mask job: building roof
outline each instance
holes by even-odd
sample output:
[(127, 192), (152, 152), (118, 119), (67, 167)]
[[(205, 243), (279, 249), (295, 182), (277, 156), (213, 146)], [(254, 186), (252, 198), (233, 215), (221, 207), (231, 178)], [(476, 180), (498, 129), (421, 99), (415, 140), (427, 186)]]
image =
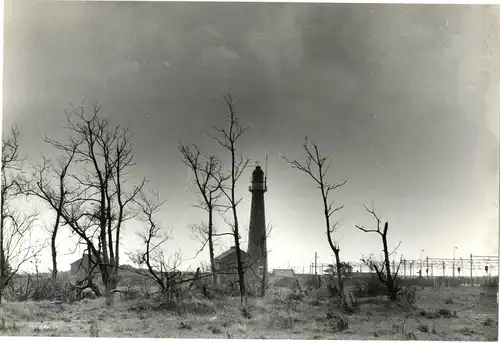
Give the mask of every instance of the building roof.
[[(228, 250), (224, 252), (218, 256), (213, 259), (216, 260), (220, 260), (225, 258), (231, 254), (235, 252), (236, 252), (236, 248), (233, 246)], [(243, 249), (240, 249), (241, 253), (248, 255)]]
[[(80, 258), (71, 263), (70, 265), (73, 266), (73, 265), (81, 263), (82, 260), (84, 259), (88, 259), (89, 254), (82, 254), (84, 255)], [(101, 259), (103, 258), (103, 254), (101, 252), (100, 256), (101, 254)], [(92, 254), (94, 258), (95, 260), (95, 255), (93, 254)]]

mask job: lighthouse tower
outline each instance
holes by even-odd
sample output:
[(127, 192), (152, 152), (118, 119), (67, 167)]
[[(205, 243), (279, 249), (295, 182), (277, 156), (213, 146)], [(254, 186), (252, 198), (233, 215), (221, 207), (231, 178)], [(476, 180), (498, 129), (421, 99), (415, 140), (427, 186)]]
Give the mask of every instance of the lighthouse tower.
[(252, 174), (251, 185), (249, 186), (249, 190), (252, 194), (250, 219), (249, 230), (248, 248), (247, 251), (250, 257), (251, 267), (256, 275), (260, 277), (267, 274), (267, 263), (266, 224), (265, 217), (264, 194), (267, 190), (267, 183), (263, 171), (259, 165), (257, 165)]

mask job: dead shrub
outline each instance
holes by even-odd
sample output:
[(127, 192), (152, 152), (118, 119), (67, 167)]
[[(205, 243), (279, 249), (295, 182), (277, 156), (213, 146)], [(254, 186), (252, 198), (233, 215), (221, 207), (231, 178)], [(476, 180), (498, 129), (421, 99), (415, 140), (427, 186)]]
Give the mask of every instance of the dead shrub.
[(8, 330), (5, 320), (6, 319), (2, 317), (0, 325), (0, 333), (3, 333), (1, 334), (7, 333)]
[(437, 313), (442, 316), (449, 317), (453, 316), (452, 315), (452, 312), (448, 309), (444, 308), (440, 308), (442, 309), (439, 309)]
[(365, 287), (366, 286), (358, 282), (356, 284), (355, 282), (354, 288), (352, 294), (357, 298), (363, 298), (367, 296), (367, 292)]
[(292, 284), (289, 288), (290, 289), (292, 294), (295, 294), (303, 296), (304, 292), (301, 285), (300, 285), (298, 280), (296, 280), (296, 282)]
[(330, 324), (330, 326), (334, 332), (340, 332), (345, 330), (348, 329), (348, 319), (342, 316), (340, 316), (331, 312), (327, 312), (327, 319)]
[(179, 329), (184, 330), (184, 329), (187, 330), (192, 330), (192, 325), (188, 323), (180, 322), (179, 327), (178, 325)]
[(217, 309), (215, 303), (209, 300), (201, 299), (192, 299), (192, 300), (180, 302), (181, 303), (173, 303), (173, 310), (177, 312), (178, 314), (183, 315), (188, 314), (186, 313), (197, 315), (203, 315), (216, 313)]
[(314, 306), (319, 306), (321, 303), (317, 298), (315, 299), (311, 299), (313, 300), (309, 301), (309, 305)]
[(428, 324), (420, 323), (419, 324), (417, 327), (417, 329), (421, 332), (425, 333), (429, 333), (430, 331), (429, 325)]
[(138, 287), (132, 286), (129, 284), (125, 287), (124, 291), (121, 292), (120, 297), (125, 300), (134, 300), (144, 296), (144, 295)]
[(92, 322), (89, 329), (89, 337), (99, 337), (99, 330), (98, 326), (96, 322)]
[(304, 295), (301, 293), (297, 293), (293, 292), (295, 293), (289, 293), (286, 298), (286, 300), (291, 301), (302, 301), (304, 299)]
[(476, 334), (476, 332), (472, 329), (464, 326), (464, 327), (458, 330), (457, 331), (462, 334), (466, 336), (470, 336)]
[(260, 296), (261, 292), (261, 283), (259, 282), (248, 282), (247, 285), (247, 295), (250, 297), (256, 297)]
[(247, 306), (246, 306), (241, 309), (242, 316), (245, 318), (250, 319), (252, 318), (252, 313), (249, 307)]
[(154, 307), (151, 301), (150, 300), (142, 299), (141, 300), (138, 304), (133, 305), (128, 308), (128, 310), (133, 311), (140, 312), (144, 312), (153, 310)]
[(41, 274), (29, 275), (31, 274), (17, 275), (10, 284), (8, 288), (4, 290), (4, 295), (7, 299), (17, 301), (26, 301), (30, 299), (35, 301), (50, 300), (64, 300), (60, 297), (64, 291), (65, 284), (59, 279), (54, 281), (49, 275)]
[(422, 309), (422, 310), (419, 311), (419, 315), (428, 319), (433, 319), (440, 318), (441, 316), (440, 314), (434, 311), (427, 311)]
[(350, 306), (353, 310), (359, 309), (361, 302), (360, 304), (360, 300), (352, 293), (350, 292), (346, 295), (348, 295), (348, 299)]
[(457, 317), (457, 311), (454, 311), (452, 312), (446, 308), (442, 308), (438, 310), (437, 313), (444, 317)]
[(288, 313), (280, 313), (274, 316), (273, 317), (272, 323), (277, 327), (281, 329), (287, 330), (291, 330), (294, 328), (295, 324), (294, 318), (292, 316), (290, 312), (286, 312)]
[(215, 326), (209, 326), (208, 329), (209, 330), (214, 334), (221, 334), (222, 332), (222, 331), (219, 327)]
[(448, 318), (453, 317), (457, 317), (457, 313), (458, 312), (454, 311), (453, 312), (448, 309), (444, 308), (441, 308), (441, 309), (433, 311), (427, 311), (422, 309), (419, 311), (419, 315), (428, 319), (434, 319), (442, 317), (446, 317)]
[(415, 303), (419, 300), (420, 292), (421, 292), (423, 288), (419, 286), (413, 285), (406, 285), (408, 286), (403, 286), (398, 293), (398, 300), (410, 307), (415, 305)]
[(417, 340), (417, 339), (416, 335), (412, 332), (405, 332), (404, 335), (404, 339), (407, 340)]
[(316, 289), (310, 290), (312, 291), (307, 292), (307, 296), (310, 301), (310, 303), (314, 305), (318, 305), (322, 302), (326, 302), (326, 301), (330, 300), (331, 296), (329, 292), (327, 287), (323, 286), (323, 287)]
[(55, 282), (50, 278), (46, 276), (35, 277), (35, 281), (33, 284), (33, 288), (30, 297), (32, 300), (37, 301), (52, 299), (56, 297), (57, 292), (61, 285), (56, 281)]
[(483, 323), (484, 326), (493, 326), (494, 324), (494, 320), (488, 317)]
[(282, 290), (278, 289), (274, 287), (271, 287), (269, 290), (269, 294), (271, 298), (271, 302), (274, 303), (283, 303), (285, 302), (287, 298), (287, 293)]

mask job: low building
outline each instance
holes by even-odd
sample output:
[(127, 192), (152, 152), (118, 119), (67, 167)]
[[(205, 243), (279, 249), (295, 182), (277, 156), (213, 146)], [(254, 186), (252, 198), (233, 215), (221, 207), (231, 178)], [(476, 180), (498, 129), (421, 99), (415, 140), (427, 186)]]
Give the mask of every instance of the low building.
[[(217, 278), (218, 282), (226, 284), (238, 281), (238, 272), (236, 251), (236, 247), (232, 246), (231, 248), (218, 256), (214, 258), (216, 273), (217, 271)], [(243, 262), (245, 271), (245, 280), (248, 281), (256, 279), (256, 275), (260, 277), (263, 273), (263, 268), (259, 268), (259, 270), (253, 270), (252, 266), (249, 266), (250, 256), (244, 250), (240, 249), (241, 254), (241, 258)]]
[[(95, 264), (97, 264), (97, 258), (93, 253), (90, 261), (89, 254), (83, 254), (81, 258), (71, 263), (71, 269), (70, 267), (71, 276), (79, 280), (83, 279)], [(95, 267), (92, 273), (99, 273), (99, 268)], [(101, 257), (102, 259), (102, 254)]]
[(292, 269), (273, 269), (272, 275), (274, 276), (287, 277), (294, 277), (294, 273)]

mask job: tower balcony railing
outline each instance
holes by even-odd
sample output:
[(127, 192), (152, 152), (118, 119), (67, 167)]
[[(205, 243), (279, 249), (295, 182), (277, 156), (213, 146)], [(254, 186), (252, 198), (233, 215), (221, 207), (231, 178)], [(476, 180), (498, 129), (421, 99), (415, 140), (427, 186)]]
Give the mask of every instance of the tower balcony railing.
[(267, 186), (263, 183), (251, 183), (253, 184), (249, 186), (249, 191), (258, 190), (268, 191), (267, 190)]

